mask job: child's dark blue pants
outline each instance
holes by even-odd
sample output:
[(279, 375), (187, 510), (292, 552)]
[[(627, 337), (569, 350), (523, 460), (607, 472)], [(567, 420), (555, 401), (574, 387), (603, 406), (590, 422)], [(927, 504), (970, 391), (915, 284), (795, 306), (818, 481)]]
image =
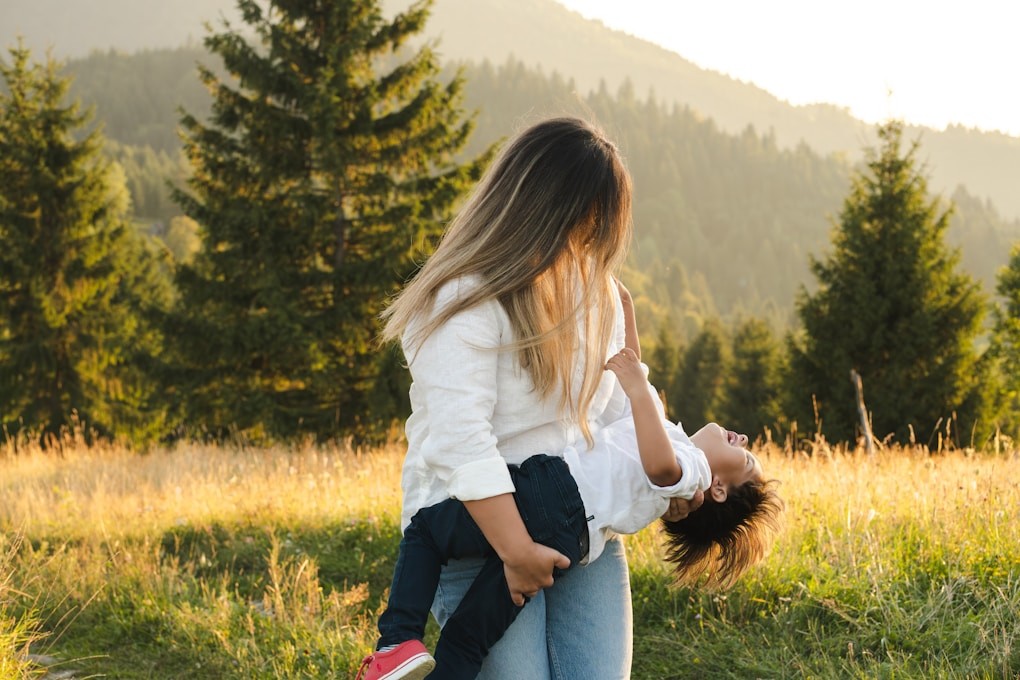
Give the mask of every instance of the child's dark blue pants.
[[(441, 568), (450, 559), (485, 557), (486, 561), (463, 599), (442, 630), (435, 654), (437, 666), (429, 677), (438, 680), (475, 678), (488, 651), (502, 636), (520, 611), (511, 599), (501, 562), (461, 502), (450, 499), (420, 510), (412, 519), (401, 542), (387, 608), (379, 622), (381, 647), (423, 637), (429, 611), (438, 586)], [(516, 490), (514, 497), (524, 523), (533, 540), (556, 550), (568, 557), (573, 567), (588, 553), (588, 532), (583, 504), (576, 485), (563, 459), (539, 453), (518, 465), (508, 465)]]

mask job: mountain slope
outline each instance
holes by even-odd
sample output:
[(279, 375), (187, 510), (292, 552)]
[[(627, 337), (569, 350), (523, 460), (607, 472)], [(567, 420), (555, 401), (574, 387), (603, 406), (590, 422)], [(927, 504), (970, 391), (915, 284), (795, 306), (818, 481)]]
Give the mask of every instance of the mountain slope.
[[(700, 68), (676, 53), (587, 19), (551, 0), (437, 0), (427, 33), (440, 38), (439, 50), (445, 58), (502, 62), (511, 54), (530, 65), (540, 65), (546, 73), (554, 71), (573, 79), (581, 93), (597, 88), (603, 79), (612, 92), (628, 78), (640, 96), (652, 90), (659, 100), (680, 102), (714, 120), (721, 129), (735, 133), (752, 124), (759, 131), (773, 130), (778, 145), (792, 149), (802, 140), (821, 154), (840, 153), (852, 159), (859, 157), (862, 148), (876, 143), (873, 126), (853, 118), (846, 110), (830, 105), (794, 106), (749, 83), (740, 82), (722, 74)], [(1020, 218), (1020, 138), (957, 127), (941, 131), (914, 126), (906, 128), (906, 139), (920, 139), (934, 189), (949, 196), (960, 183), (979, 196), (991, 198), (1003, 215)], [(391, 8), (408, 4), (389, 0)], [(480, 25), (498, 27), (491, 30), (479, 30)]]
[[(801, 139), (821, 154), (841, 153), (852, 159), (859, 157), (860, 149), (874, 143), (872, 126), (852, 118), (845, 110), (829, 105), (793, 106), (752, 85), (698, 67), (678, 54), (587, 19), (551, 0), (436, 0), (426, 34), (440, 40), (438, 50), (447, 60), (489, 60), (500, 65), (511, 55), (530, 65), (571, 78), (581, 94), (598, 88), (602, 81), (613, 92), (628, 78), (639, 97), (653, 90), (660, 101), (680, 103), (715, 121), (722, 130), (738, 133), (750, 124), (760, 131), (772, 130), (779, 146), (793, 149)], [(236, 16), (233, 0), (96, 0), (87, 3), (62, 0), (5, 0), (0, 5), (0, 43), (11, 46), (19, 33), (38, 52), (52, 46), (57, 57), (81, 56), (94, 49), (138, 50), (147, 47), (176, 46), (200, 40), (204, 33), (203, 22)], [(907, 138), (920, 138), (934, 189), (948, 196), (961, 184), (980, 198), (990, 198), (1005, 217), (1020, 217), (1020, 138), (954, 127), (944, 131), (908, 127)], [(390, 12), (409, 4), (409, 0), (384, 0), (384, 5)]]
[[(558, 75), (547, 75), (511, 59), (498, 67), (486, 62), (464, 66), (466, 110), (478, 112), (468, 154), (472, 157), (513, 130), (548, 115), (594, 115), (618, 144), (635, 181), (634, 219), (637, 226), (627, 277), (643, 302), (638, 311), (643, 326), (654, 328), (669, 317), (679, 338), (699, 330), (701, 320), (716, 316), (767, 315), (777, 327), (788, 325), (796, 289), (809, 280), (808, 254), (819, 255), (827, 249), (831, 222), (849, 188), (850, 166), (836, 156), (821, 156), (803, 144), (794, 149), (779, 149), (773, 136), (746, 130), (737, 136), (719, 130), (714, 121), (696, 116), (690, 109), (643, 98), (624, 86), (615, 94), (604, 88), (579, 98), (574, 85)], [(158, 191), (167, 176), (179, 183), (182, 170), (173, 162), (181, 141), (175, 136), (180, 107), (204, 119), (209, 110), (209, 95), (196, 79), (195, 61), (209, 62), (206, 52), (194, 47), (126, 54), (96, 53), (67, 65), (74, 78), (73, 95), (94, 108), (111, 142), (110, 153), (123, 164), (139, 218), (160, 234), (179, 212)], [(989, 291), (996, 270), (1004, 264), (1010, 243), (1020, 239), (1020, 221), (1002, 221), (992, 207), (962, 191), (953, 193), (957, 208), (947, 237), (962, 249), (964, 269), (977, 275)]]

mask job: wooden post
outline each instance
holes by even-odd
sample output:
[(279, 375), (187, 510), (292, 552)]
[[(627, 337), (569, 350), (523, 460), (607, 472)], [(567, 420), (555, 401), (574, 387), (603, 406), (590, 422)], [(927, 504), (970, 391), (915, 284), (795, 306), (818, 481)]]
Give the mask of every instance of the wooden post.
[(862, 380), (856, 369), (850, 369), (850, 378), (855, 390), (857, 407), (861, 423), (862, 430), (864, 434), (866, 450), (869, 456), (874, 456), (874, 449), (873, 436), (863, 396), (863, 389)]

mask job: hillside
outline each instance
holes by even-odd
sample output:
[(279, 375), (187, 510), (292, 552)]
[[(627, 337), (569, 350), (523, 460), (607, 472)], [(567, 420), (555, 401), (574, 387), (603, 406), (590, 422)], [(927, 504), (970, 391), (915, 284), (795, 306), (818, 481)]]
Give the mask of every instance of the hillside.
[[(596, 89), (603, 80), (612, 92), (628, 78), (641, 97), (652, 91), (659, 100), (683, 104), (711, 119), (723, 130), (737, 134), (750, 124), (760, 131), (772, 130), (780, 147), (793, 148), (802, 140), (821, 154), (839, 153), (856, 160), (862, 147), (874, 143), (873, 127), (852, 117), (846, 110), (830, 105), (792, 106), (758, 87), (699, 67), (675, 53), (583, 17), (551, 0), (437, 0), (428, 33), (440, 38), (440, 51), (446, 58), (478, 60), (487, 58), (499, 64), (511, 54), (529, 65), (573, 79), (580, 93)], [(950, 194), (961, 183), (978, 196), (991, 198), (1004, 215), (1020, 218), (1020, 138), (956, 127), (944, 131), (908, 126), (906, 138), (921, 138), (934, 189)], [(479, 31), (478, 26), (498, 26), (499, 30)], [(390, 0), (390, 6), (407, 4)]]
[[(873, 142), (871, 126), (853, 118), (845, 110), (829, 105), (793, 106), (754, 86), (698, 67), (677, 54), (580, 16), (551, 0), (437, 0), (427, 34), (440, 40), (438, 51), (448, 60), (490, 61), (499, 64), (512, 56), (549, 74), (555, 71), (572, 80), (581, 94), (597, 89), (602, 82), (613, 92), (628, 78), (640, 97), (652, 91), (661, 102), (677, 102), (714, 121), (721, 130), (738, 133), (751, 124), (759, 131), (772, 131), (779, 147), (795, 148), (801, 139), (820, 154), (841, 153), (851, 160), (859, 157), (860, 148)], [(57, 57), (80, 57), (95, 49), (139, 50), (144, 48), (169, 47), (198, 42), (204, 34), (202, 23), (236, 15), (232, 0), (180, 0), (172, 4), (154, 0), (99, 0), (89, 3), (69, 3), (64, 0), (6, 0), (0, 6), (0, 42), (10, 46), (20, 33), (36, 51), (51, 47)], [(908, 127), (908, 138), (921, 138), (934, 189), (950, 195), (960, 183), (980, 199), (990, 198), (1005, 217), (1020, 217), (1020, 138), (956, 127), (943, 131)], [(407, 0), (388, 0), (383, 4), (391, 11), (407, 4)]]
[[(773, 135), (748, 129), (732, 135), (688, 108), (637, 95), (632, 87), (602, 88), (581, 98), (575, 84), (555, 74), (547, 75), (514, 59), (495, 66), (488, 62), (463, 64), (467, 110), (477, 112), (477, 126), (467, 153), (472, 156), (525, 123), (543, 116), (567, 113), (594, 116), (620, 144), (635, 181), (636, 235), (628, 278), (647, 302), (639, 311), (647, 328), (669, 317), (682, 336), (698, 328), (702, 319), (718, 315), (733, 317), (748, 313), (767, 317), (780, 327), (788, 324), (796, 289), (809, 281), (808, 258), (827, 250), (831, 219), (838, 211), (849, 186), (849, 165), (837, 156), (822, 156), (803, 144), (793, 149), (780, 148)], [(159, 234), (179, 211), (161, 188), (166, 177), (180, 181), (184, 171), (175, 161), (180, 143), (175, 133), (179, 107), (204, 118), (209, 106), (208, 94), (195, 77), (195, 62), (216, 66), (212, 58), (197, 47), (145, 51), (131, 55), (100, 53), (69, 62), (73, 96), (93, 106), (110, 142), (109, 150), (125, 169), (137, 214)], [(990, 205), (959, 188), (952, 197), (957, 207), (948, 238), (962, 249), (964, 267), (991, 289), (995, 271), (1004, 263), (1011, 243), (1020, 239), (1020, 221), (1003, 220)]]

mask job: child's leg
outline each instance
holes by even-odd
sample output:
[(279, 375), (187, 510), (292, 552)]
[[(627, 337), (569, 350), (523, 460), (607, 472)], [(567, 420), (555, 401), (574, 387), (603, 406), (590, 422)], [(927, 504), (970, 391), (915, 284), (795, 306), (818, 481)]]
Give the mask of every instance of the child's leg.
[[(521, 609), (514, 605), (509, 593), (502, 562), (493, 554), (485, 563), (455, 610), (443, 627), (435, 655), (437, 665), (429, 679), (444, 680), (476, 677), (488, 652), (503, 636)], [(581, 549), (587, 542), (587, 529), (582, 500), (564, 462), (560, 459), (537, 454), (519, 466), (509, 466), (516, 490), (515, 499), (518, 509), (533, 540), (559, 551), (570, 559), (572, 565), (577, 564), (586, 552)], [(557, 568), (553, 575), (558, 577), (561, 573)]]
[[(520, 612), (501, 640), (492, 647), (484, 661), (477, 680), (504, 680), (514, 678), (526, 678), (530, 680), (551, 680), (546, 644), (547, 637), (546, 630), (545, 591), (541, 591)], [(443, 569), (437, 595), (431, 611), (441, 627), (445, 626), (466, 594), (484, 563), (484, 559), (471, 558), (464, 560), (453, 560)]]
[(486, 557), (493, 551), (461, 502), (450, 499), (419, 511), (405, 531), (401, 542), (387, 607), (379, 621), (380, 638), (377, 649), (414, 639), (422, 639), (430, 607), (435, 595), (441, 568), (448, 560), (469, 557)]
[(489, 650), (502, 637), (521, 610), (511, 599), (502, 563), (494, 553), (487, 559), (457, 608), (443, 627), (435, 652), (436, 666), (429, 678), (437, 680), (468, 680), (476, 677)]

